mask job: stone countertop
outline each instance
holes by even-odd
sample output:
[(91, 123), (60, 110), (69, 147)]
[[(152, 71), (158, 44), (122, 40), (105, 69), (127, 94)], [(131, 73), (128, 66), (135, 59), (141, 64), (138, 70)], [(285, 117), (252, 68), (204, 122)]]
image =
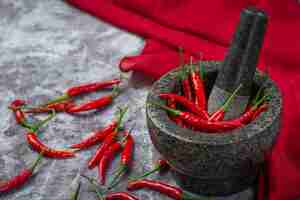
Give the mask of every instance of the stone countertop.
[[(37, 154), (28, 147), (25, 138), (25, 130), (16, 125), (13, 114), (6, 108), (9, 102), (16, 98), (28, 99), (30, 103), (36, 104), (58, 95), (68, 87), (76, 84), (98, 80), (105, 80), (118, 77), (119, 73), (117, 66), (120, 58), (126, 55), (134, 54), (140, 50), (143, 45), (142, 39), (115, 28), (76, 9), (72, 8), (59, 0), (46, 1), (42, 0), (0, 0), (0, 120), (0, 180), (5, 180), (15, 175), (27, 164), (35, 158)], [(149, 138), (145, 120), (145, 113), (144, 104), (150, 83), (139, 75), (133, 74), (129, 82), (122, 85), (123, 91), (112, 106), (98, 112), (75, 116), (59, 114), (43, 129), (40, 138), (51, 147), (62, 148), (79, 141), (91, 131), (104, 126), (111, 121), (118, 106), (130, 105), (130, 109), (125, 119), (125, 126), (130, 128), (135, 123), (134, 136), (136, 143), (132, 175), (138, 175), (153, 167), (153, 162), (157, 157)], [(86, 170), (86, 160), (95, 152), (95, 148), (78, 153), (76, 159), (58, 160), (44, 159), (35, 176), (22, 188), (5, 195), (0, 195), (0, 200), (66, 200), (76, 182), (78, 173), (84, 173), (90, 176), (97, 177), (97, 170)], [(139, 191), (134, 194), (144, 200), (151, 200), (168, 199), (155, 192), (145, 191)], [(226, 198), (222, 197), (214, 199), (247, 200), (253, 199), (253, 190), (249, 190)], [(96, 199), (87, 184), (83, 184), (80, 197), (85, 200), (91, 200)], [(175, 184), (169, 173), (164, 176), (153, 175), (152, 178), (163, 180)], [(96, 93), (83, 98), (85, 100), (95, 98), (104, 93)], [(116, 191), (124, 190), (126, 181), (118, 187)], [(117, 158), (110, 168), (115, 169), (118, 163)], [(108, 174), (113, 173), (111, 169)]]

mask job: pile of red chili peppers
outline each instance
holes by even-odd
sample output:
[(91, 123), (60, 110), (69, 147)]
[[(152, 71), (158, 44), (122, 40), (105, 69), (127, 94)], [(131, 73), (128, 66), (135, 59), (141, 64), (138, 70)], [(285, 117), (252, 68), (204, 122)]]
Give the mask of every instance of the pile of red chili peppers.
[[(125, 130), (122, 121), (128, 109), (129, 108), (119, 108), (116, 118), (104, 127), (94, 131), (76, 144), (72, 144), (66, 149), (57, 149), (46, 145), (39, 138), (39, 128), (48, 123), (57, 113), (62, 112), (69, 114), (91, 111), (104, 108), (112, 103), (114, 98), (118, 96), (120, 79), (114, 79), (109, 81), (99, 82), (81, 85), (70, 88), (62, 95), (41, 105), (33, 107), (28, 105), (25, 100), (17, 99), (12, 102), (8, 107), (13, 111), (15, 119), (18, 124), (26, 129), (26, 138), (28, 145), (32, 150), (40, 154), (30, 167), (24, 169), (17, 175), (9, 180), (0, 182), (0, 193), (1, 195), (21, 187), (31, 178), (42, 158), (45, 157), (52, 159), (68, 159), (76, 156), (76, 152), (89, 149), (91, 146), (99, 145), (96, 151), (87, 163), (88, 168), (92, 170), (93, 168), (98, 167), (98, 180), (93, 178), (88, 177), (82, 174), (93, 186), (98, 198), (108, 200), (120, 199), (129, 200), (139, 200), (127, 192), (110, 192), (113, 188), (121, 182), (123, 176), (130, 171), (133, 157), (134, 147), (134, 139), (132, 135), (132, 130)], [(82, 95), (97, 91), (109, 87), (113, 87), (111, 94), (99, 98), (82, 104), (76, 105), (75, 100)], [(160, 158), (153, 169), (138, 177), (130, 178), (131, 182), (135, 182), (142, 181), (142, 178), (146, 177), (158, 171), (163, 172), (169, 169), (168, 163), (164, 160)], [(106, 174), (110, 163), (120, 151), (120, 164), (109, 184), (105, 188)], [(30, 123), (29, 116), (48, 112), (47, 118), (36, 123)], [(71, 200), (80, 200), (81, 181), (79, 181), (77, 187), (70, 195)]]
[(219, 109), (212, 113), (208, 113), (207, 108), (207, 100), (205, 86), (204, 68), (200, 61), (197, 67), (193, 62), (191, 57), (191, 61), (189, 65), (182, 65), (182, 69), (178, 73), (178, 78), (175, 89), (176, 91), (168, 93), (163, 93), (159, 94), (160, 99), (166, 100), (166, 105), (155, 102), (151, 102), (152, 105), (157, 106), (167, 111), (171, 120), (181, 127), (208, 133), (225, 133), (231, 130), (242, 127), (257, 118), (260, 114), (268, 109), (268, 103), (269, 95), (267, 94), (263, 95), (262, 91), (266, 88), (260, 88), (252, 101), (251, 101), (242, 115), (235, 119), (224, 120), (224, 118), (226, 113), (230, 107), (231, 102), (233, 101), (237, 93), (242, 86), (241, 84), (227, 99)]

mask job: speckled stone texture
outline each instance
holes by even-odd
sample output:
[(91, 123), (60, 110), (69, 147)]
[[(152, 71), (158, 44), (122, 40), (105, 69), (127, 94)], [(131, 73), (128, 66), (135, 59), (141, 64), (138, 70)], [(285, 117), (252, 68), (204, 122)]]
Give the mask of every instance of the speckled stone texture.
[[(116, 66), (122, 56), (134, 54), (142, 47), (142, 40), (125, 32), (121, 31), (71, 7), (59, 0), (0, 0), (0, 112), (0, 180), (4, 180), (15, 175), (18, 171), (35, 158), (36, 154), (27, 146), (23, 129), (16, 125), (13, 115), (7, 108), (8, 103), (17, 97), (29, 99), (32, 103), (37, 103), (60, 94), (65, 89), (71, 85), (91, 81), (108, 79), (118, 77), (118, 71)], [(136, 142), (135, 159), (133, 166), (132, 175), (137, 175), (153, 167), (153, 162), (158, 156), (151, 143), (146, 124), (145, 109), (144, 105), (150, 84), (144, 78), (134, 73), (128, 87), (116, 100), (114, 105), (95, 114), (83, 115), (76, 117), (60, 114), (42, 130), (41, 139), (50, 146), (59, 148), (67, 146), (87, 136), (89, 132), (105, 125), (112, 119), (117, 106), (130, 105), (130, 111), (125, 120), (128, 127), (135, 123), (134, 136)], [(62, 161), (58, 160), (44, 159), (38, 173), (22, 188), (6, 195), (0, 195), (0, 200), (69, 200), (68, 195), (76, 183), (78, 172), (85, 172), (90, 176), (97, 177), (96, 170), (90, 171), (86, 169), (86, 161), (95, 151), (95, 147), (90, 150), (83, 151), (75, 158)], [(217, 200), (253, 200), (254, 194), (253, 188), (227, 197), (213, 198)], [(133, 194), (144, 200), (165, 200), (170, 199), (155, 192), (145, 191), (140, 191)], [(87, 200), (96, 200), (95, 195), (89, 191), (88, 184), (83, 180), (83, 184), (80, 199)], [(150, 178), (162, 180), (172, 184), (176, 184), (170, 174), (164, 176), (154, 175)], [(96, 93), (85, 98), (88, 99), (97, 97), (103, 93)], [(125, 187), (125, 182), (115, 189), (121, 192)], [(115, 160), (111, 169), (116, 167), (119, 160)]]
[(242, 88), (238, 91), (237, 96), (232, 102), (230, 110), (226, 113), (225, 118), (228, 119), (239, 116), (245, 108), (248, 102), (252, 88), (252, 84), (260, 51), (265, 33), (267, 22), (267, 17), (263, 12), (252, 7), (244, 10), (241, 13), (240, 22), (238, 26), (228, 53), (225, 59), (212, 92), (209, 98), (208, 110), (212, 112), (218, 109), (220, 105), (224, 102), (239, 85), (242, 84)]
[[(186, 189), (195, 193), (214, 195), (226, 195), (240, 191), (252, 185), (255, 181), (258, 171), (259, 165), (263, 163), (263, 156), (265, 151), (269, 150), (275, 141), (280, 125), (282, 101), (279, 90), (269, 78), (265, 83), (267, 88), (271, 91), (272, 99), (270, 102), (270, 108), (259, 116), (255, 121), (245, 126), (223, 134), (211, 134), (203, 133), (181, 128), (171, 121), (165, 111), (154, 106), (147, 105), (147, 118), (148, 126), (152, 141), (157, 150), (169, 161), (175, 172), (178, 183)], [(163, 77), (155, 83), (147, 98), (148, 102), (158, 101), (164, 103), (159, 99), (158, 94), (162, 92), (168, 92), (172, 91), (175, 83), (174, 77), (178, 71), (173, 71)], [(216, 75), (216, 71), (219, 67), (221, 63), (211, 62), (204, 62), (210, 80), (207, 85), (213, 84)], [(255, 73), (253, 93), (257, 91), (258, 86), (262, 84), (263, 78), (260, 73)]]

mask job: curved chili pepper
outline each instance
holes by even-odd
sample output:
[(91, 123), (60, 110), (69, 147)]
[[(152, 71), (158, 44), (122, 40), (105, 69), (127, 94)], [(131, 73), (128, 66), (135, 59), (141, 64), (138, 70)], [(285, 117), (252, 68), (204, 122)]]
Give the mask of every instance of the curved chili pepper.
[(104, 200), (139, 200), (139, 199), (135, 197), (128, 193), (124, 192), (113, 192), (115, 193), (111, 193), (107, 194)]
[(110, 80), (101, 82), (90, 83), (68, 88), (64, 95), (58, 97), (53, 100), (50, 101), (45, 105), (50, 104), (51, 104), (59, 102), (64, 101), (72, 97), (73, 97), (87, 93), (94, 92), (98, 90), (102, 89), (115, 85), (119, 84), (122, 81), (119, 79), (112, 79), (114, 80)]
[(53, 149), (48, 147), (39, 140), (35, 132), (28, 132), (26, 136), (28, 144), (36, 151), (40, 153), (43, 152), (43, 156), (51, 158), (56, 158), (63, 159), (73, 157), (75, 157), (75, 155), (74, 151), (70, 150), (61, 150)]
[(68, 108), (67, 112), (70, 113), (76, 113), (81, 112), (98, 109), (102, 108), (112, 103), (113, 99), (117, 96), (117, 89), (115, 89), (112, 93), (112, 94), (107, 95), (98, 99), (90, 101), (86, 103), (81, 104), (76, 106), (71, 106), (73, 107)]
[(58, 102), (46, 105), (47, 106), (42, 107), (32, 108), (28, 110), (24, 111), (27, 113), (41, 113), (52, 112), (50, 111), (55, 110), (57, 112), (64, 112), (68, 110), (71, 107), (75, 106), (72, 100), (68, 100), (63, 102)]
[(209, 117), (209, 116), (206, 110), (199, 109), (193, 102), (182, 96), (176, 94), (168, 93), (163, 93), (159, 94), (159, 97), (163, 99), (173, 99), (178, 103), (179, 103), (185, 107), (191, 112), (192, 112), (202, 118), (207, 120)]
[(152, 104), (157, 106), (167, 111), (176, 116), (178, 116), (187, 124), (191, 125), (193, 128), (210, 133), (214, 133), (227, 131), (240, 127), (242, 124), (238, 121), (229, 121), (213, 122), (201, 119), (200, 117), (191, 113), (187, 112), (185, 112), (169, 108), (169, 107), (156, 103), (153, 102)]
[(0, 193), (3, 193), (8, 192), (12, 190), (20, 187), (25, 184), (32, 175), (37, 166), (41, 160), (42, 158), (42, 154), (40, 154), (37, 158), (32, 164), (29, 168), (24, 169), (16, 176), (7, 181), (0, 184)]
[(123, 109), (125, 110), (120, 110), (120, 116), (119, 114), (118, 124), (114, 131), (109, 134), (106, 136), (102, 145), (98, 147), (98, 148), (95, 153), (92, 157), (88, 162), (88, 167), (89, 169), (93, 169), (99, 162), (103, 154), (110, 145), (115, 142), (117, 134), (121, 125), (122, 120), (124, 116), (127, 111), (128, 108)]
[(195, 102), (196, 106), (203, 110), (206, 110), (207, 108), (206, 95), (205, 90), (205, 86), (203, 80), (198, 72), (197, 73), (193, 66), (192, 65), (191, 69), (190, 78), (191, 76), (191, 81), (193, 86), (195, 97)]
[(26, 114), (22, 111), (21, 107), (25, 105), (27, 103), (23, 100), (21, 99), (18, 99), (14, 100), (14, 101), (10, 103), (9, 109), (10, 109), (14, 112), (15, 118), (15, 119), (17, 123), (18, 124), (26, 128), (32, 128), (32, 126), (28, 123), (27, 123), (25, 115)]
[(92, 135), (84, 139), (80, 142), (76, 144), (71, 145), (71, 148), (81, 149), (85, 149), (91, 147), (91, 146), (96, 144), (97, 143), (103, 141), (108, 134), (114, 131), (115, 128), (117, 127), (118, 123), (117, 121), (113, 121), (113, 122), (103, 129), (97, 131)]
[(106, 149), (101, 158), (99, 162), (98, 169), (98, 173), (100, 181), (100, 182), (103, 186), (105, 184), (106, 170), (109, 163), (113, 158), (116, 153), (122, 149), (122, 145), (118, 142), (114, 142), (116, 143), (112, 143), (110, 147)]
[(237, 93), (240, 89), (242, 86), (242, 85), (241, 83), (230, 96), (221, 107), (210, 116), (208, 120), (211, 121), (215, 122), (218, 121), (222, 121), (224, 119), (225, 115), (225, 114), (228, 110), (230, 105), (234, 98), (237, 94)]
[(128, 132), (126, 132), (124, 148), (121, 154), (121, 163), (116, 173), (116, 174), (112, 180), (108, 189), (110, 189), (112, 188), (119, 183), (118, 180), (118, 178), (122, 176), (124, 173), (130, 169), (131, 162), (132, 160), (134, 144), (134, 140), (130, 133)]
[(144, 179), (142, 180), (132, 181), (128, 183), (127, 188), (130, 191), (147, 188), (161, 193), (166, 195), (176, 200), (183, 200), (184, 198), (184, 194), (183, 190), (177, 187), (158, 181)]
[(158, 171), (161, 173), (162, 173), (169, 170), (170, 168), (170, 166), (167, 161), (163, 159), (158, 159), (153, 169), (147, 172), (142, 175), (137, 177), (129, 178), (130, 181), (141, 179), (149, 176), (154, 173)]

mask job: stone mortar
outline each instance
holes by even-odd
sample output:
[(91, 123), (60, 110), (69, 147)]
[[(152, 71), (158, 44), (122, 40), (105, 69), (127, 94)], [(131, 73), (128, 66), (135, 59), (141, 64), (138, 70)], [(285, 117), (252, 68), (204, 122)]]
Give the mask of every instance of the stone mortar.
[[(191, 192), (204, 195), (215, 195), (213, 196), (227, 195), (244, 190), (255, 183), (260, 165), (264, 160), (264, 153), (271, 148), (274, 143), (280, 127), (280, 123), (282, 106), (282, 100), (280, 92), (272, 80), (267, 79), (265, 83), (268, 88), (272, 91), (272, 96), (269, 109), (263, 113), (253, 122), (245, 126), (223, 134), (212, 134), (197, 132), (179, 127), (173, 122), (169, 118), (166, 112), (154, 106), (148, 104), (154, 101), (164, 103), (164, 101), (159, 99), (158, 94), (162, 92), (169, 92), (173, 91), (176, 81), (175, 77), (179, 69), (175, 69), (164, 76), (154, 84), (147, 98), (147, 122), (151, 139), (156, 149), (162, 154), (172, 167), (174, 176), (179, 185), (184, 189)], [(206, 82), (206, 89), (209, 94), (216, 78), (221, 62), (203, 62), (207, 70), (208, 78)], [(263, 82), (262, 75), (257, 71), (254, 80), (253, 94)]]

